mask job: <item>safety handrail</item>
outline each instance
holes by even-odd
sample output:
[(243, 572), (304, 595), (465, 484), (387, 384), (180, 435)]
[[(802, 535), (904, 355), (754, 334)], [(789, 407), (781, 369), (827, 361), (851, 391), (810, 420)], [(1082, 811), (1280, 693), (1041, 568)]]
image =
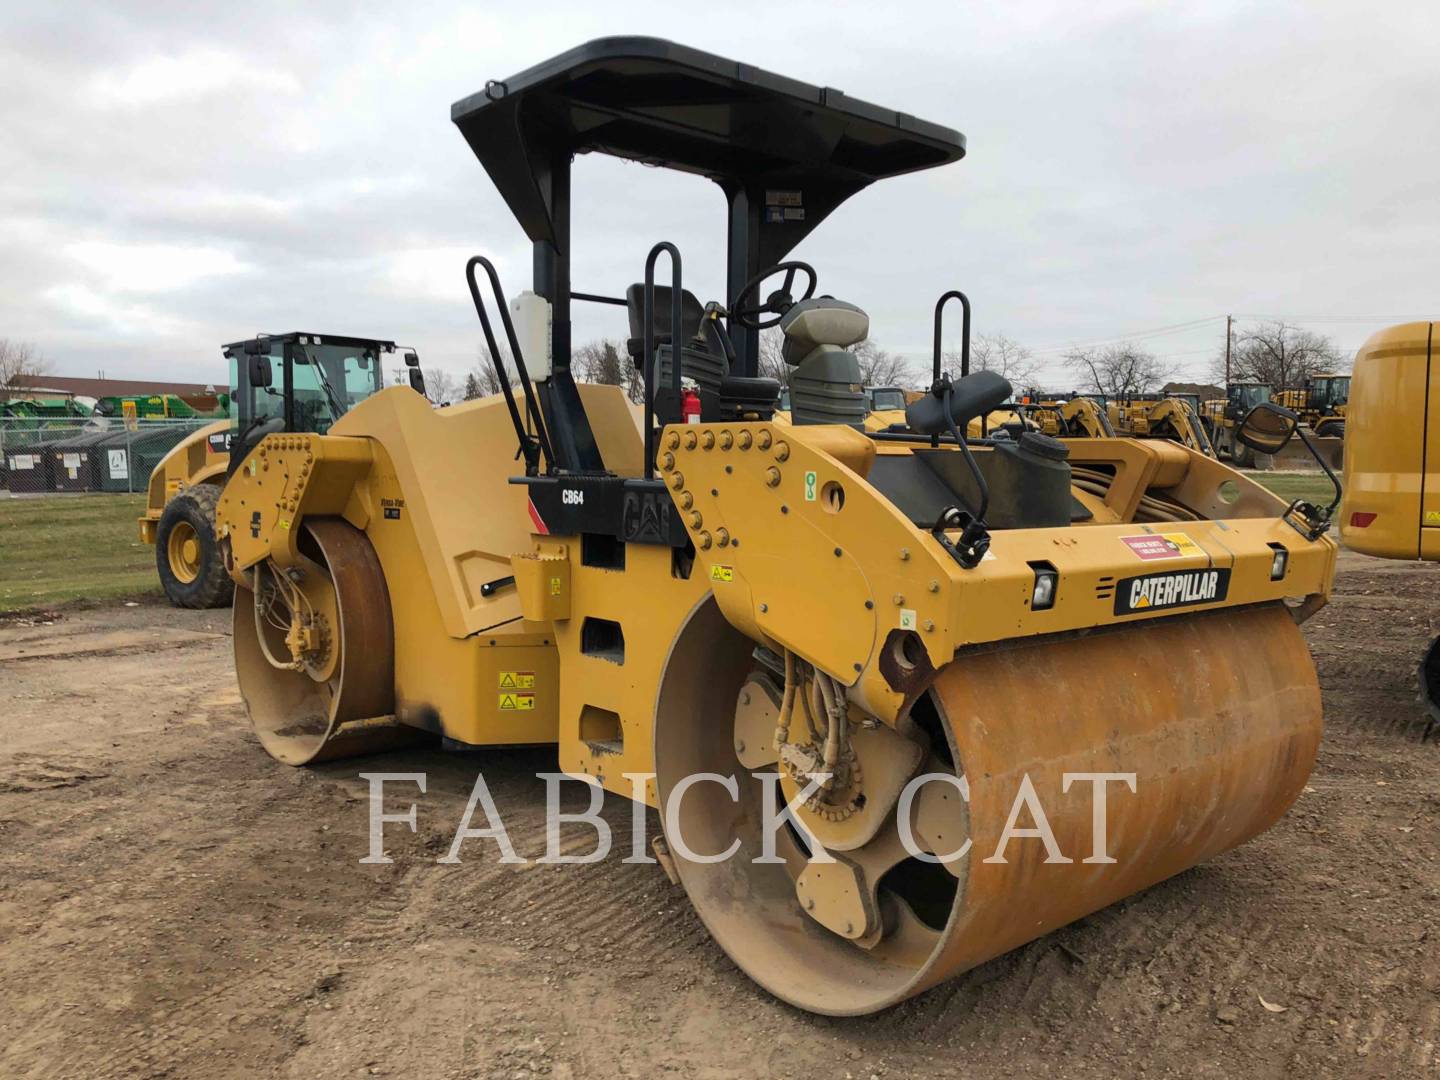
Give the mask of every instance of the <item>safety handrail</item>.
[[(526, 465), (526, 475), (533, 476), (539, 472), (539, 457), (543, 452), (547, 475), (554, 472), (554, 455), (505, 299), (495, 266), (485, 256), (475, 255), (466, 264), (466, 278), (475, 308), (480, 321), (495, 373), (505, 399)], [(505, 369), (475, 274), (476, 265), (485, 267), (525, 397), (527, 410), (535, 427), (536, 435), (532, 437), (526, 429), (517, 406), (508, 374)]]
[(654, 273), (657, 260), (661, 253), (669, 254), (672, 270), (671, 299), (671, 337), (672, 389), (677, 406), (682, 399), (681, 355), (683, 322), (682, 317), (682, 278), (681, 257), (677, 247), (672, 242), (660, 241), (652, 248), (646, 259), (642, 313), (644, 322), (643, 341), (643, 368), (642, 373), (645, 403), (644, 421), (645, 453), (645, 479), (654, 479), (655, 444), (654, 419), (659, 368), (654, 339)]
[[(962, 333), (961, 366), (960, 374), (962, 378), (969, 375), (970, 349), (971, 306), (967, 296), (959, 290), (950, 290), (943, 294), (937, 302), (934, 311), (933, 358), (933, 380), (938, 384), (942, 373), (942, 348), (944, 308), (950, 300), (958, 299), (962, 306)], [(987, 433), (987, 418), (982, 418), (982, 437)], [(932, 436), (932, 448), (939, 446), (939, 434)]]

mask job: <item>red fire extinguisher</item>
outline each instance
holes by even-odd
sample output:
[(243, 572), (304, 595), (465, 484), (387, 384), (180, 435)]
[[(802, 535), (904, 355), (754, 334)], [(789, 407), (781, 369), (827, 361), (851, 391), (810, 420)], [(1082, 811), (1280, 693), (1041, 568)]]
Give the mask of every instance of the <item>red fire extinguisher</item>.
[(698, 390), (688, 388), (683, 391), (681, 410), (683, 422), (687, 424), (697, 424), (701, 422), (701, 405)]

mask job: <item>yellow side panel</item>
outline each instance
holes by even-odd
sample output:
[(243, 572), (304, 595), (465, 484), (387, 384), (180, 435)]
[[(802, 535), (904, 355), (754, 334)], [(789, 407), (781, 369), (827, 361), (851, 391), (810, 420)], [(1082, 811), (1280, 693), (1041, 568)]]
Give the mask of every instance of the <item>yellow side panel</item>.
[[(413, 588), (428, 580), (445, 631), (454, 637), (465, 637), (519, 618), (521, 612), (516, 590), (505, 588), (486, 596), (482, 587), (512, 574), (511, 555), (532, 550), (526, 488), (508, 483), (511, 477), (523, 473), (523, 464), (514, 460), (516, 437), (503, 398), (496, 396), (438, 409), (407, 387), (385, 389), (359, 404), (332, 427), (331, 436), (368, 436), (385, 449), (390, 479), (398, 491), (389, 504), (366, 506), (367, 515), (378, 518), (402, 516), (411, 520), (423, 561), (423, 578), (409, 583)], [(623, 474), (639, 474), (642, 456), (639, 432), (631, 408), (618, 387), (581, 385), (580, 393), (608, 467)]]
[[(559, 763), (567, 774), (593, 776), (610, 791), (628, 796), (633, 792), (626, 774), (653, 772), (653, 731), (656, 695), (671, 646), (687, 616), (710, 588), (703, 564), (696, 560), (690, 578), (675, 576), (669, 547), (627, 544), (624, 571), (583, 565), (580, 543), (569, 538), (562, 543), (546, 540), (541, 550), (566, 551), (571, 560), (572, 616), (554, 624), (562, 675), (559, 720)], [(585, 642), (598, 629), (593, 625), (587, 633), (586, 622), (599, 619), (617, 625), (623, 638), (623, 663), (617, 651), (601, 656)], [(645, 800), (654, 806), (653, 780)]]
[[(403, 722), (473, 745), (555, 743), (560, 692), (557, 656), (550, 627), (515, 617), (483, 632), (462, 637), (451, 636), (443, 623), (418, 539), (418, 509), (425, 504), (402, 493), (394, 464), (383, 448), (376, 448), (374, 465), (345, 516), (358, 527), (363, 527), (381, 563), (388, 587), (394, 625), (396, 713)], [(514, 605), (514, 589), (501, 589)], [(382, 512), (366, 514), (365, 506), (379, 507)]]
[(1440, 418), (1440, 377), (1431, 377), (1432, 323), (1420, 322), (1391, 327), (1370, 337), (1357, 354), (1349, 402), (1343, 481), (1346, 496), (1341, 510), (1341, 539), (1348, 548), (1376, 556), (1413, 559), (1419, 557), (1423, 493), (1425, 514), (1440, 511), (1440, 425), (1427, 427), (1427, 415)]

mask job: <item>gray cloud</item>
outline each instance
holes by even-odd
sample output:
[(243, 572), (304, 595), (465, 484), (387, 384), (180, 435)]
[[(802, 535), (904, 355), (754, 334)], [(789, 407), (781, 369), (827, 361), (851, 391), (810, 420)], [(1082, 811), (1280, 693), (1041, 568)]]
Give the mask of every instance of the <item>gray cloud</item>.
[[(478, 337), (460, 273), (472, 251), (496, 256), (511, 290), (527, 285), (527, 245), (447, 117), (451, 101), (589, 37), (633, 31), (666, 36), (944, 123), (967, 133), (971, 155), (955, 166), (878, 185), (844, 207), (796, 253), (820, 267), (823, 288), (868, 308), (878, 340), (921, 357), (928, 351), (929, 307), (942, 288), (964, 287), (976, 302), (977, 329), (1003, 332), (1041, 350), (1059, 384), (1055, 346), (1232, 312), (1379, 315), (1377, 322), (1314, 323), (1349, 348), (1392, 317), (1433, 316), (1440, 245), (1434, 208), (1437, 10), (1432, 6), (1362, 8), (1349, 4), (1211, 4), (1187, 10), (1143, 4), (728, 5), (721, 24), (673, 5), (317, 5), (156, 3), (51, 6), (0, 16), (0, 98), (7, 163), (0, 171), (0, 335), (33, 340), (62, 372), (218, 378), (218, 343), (260, 329), (301, 328), (392, 337), (418, 345), (426, 361), (460, 371), (472, 362)], [(614, 293), (638, 277), (651, 242), (672, 238), (686, 254), (687, 284), (713, 296), (721, 284), (723, 201), (706, 182), (606, 160), (584, 160), (576, 167), (575, 285)], [(1146, 341), (1199, 375), (1218, 346), (1220, 329), (1213, 323)], [(579, 309), (576, 339), (625, 333), (619, 311)]]

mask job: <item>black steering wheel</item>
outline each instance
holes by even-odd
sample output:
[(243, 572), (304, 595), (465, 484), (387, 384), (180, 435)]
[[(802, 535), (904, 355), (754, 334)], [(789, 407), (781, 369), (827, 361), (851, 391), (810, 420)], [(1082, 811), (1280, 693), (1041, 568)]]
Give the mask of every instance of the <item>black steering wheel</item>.
[[(807, 263), (796, 261), (778, 263), (758, 273), (745, 284), (730, 305), (728, 316), (747, 329), (762, 330), (777, 325), (794, 304), (813, 297), (817, 283), (816, 271)], [(753, 293), (758, 301), (759, 288), (766, 279), (783, 271), (785, 275), (782, 287), (769, 295), (763, 302), (747, 304)], [(791, 292), (797, 270), (806, 276), (807, 284), (803, 295), (796, 301)], [(767, 314), (774, 317), (762, 319)]]

